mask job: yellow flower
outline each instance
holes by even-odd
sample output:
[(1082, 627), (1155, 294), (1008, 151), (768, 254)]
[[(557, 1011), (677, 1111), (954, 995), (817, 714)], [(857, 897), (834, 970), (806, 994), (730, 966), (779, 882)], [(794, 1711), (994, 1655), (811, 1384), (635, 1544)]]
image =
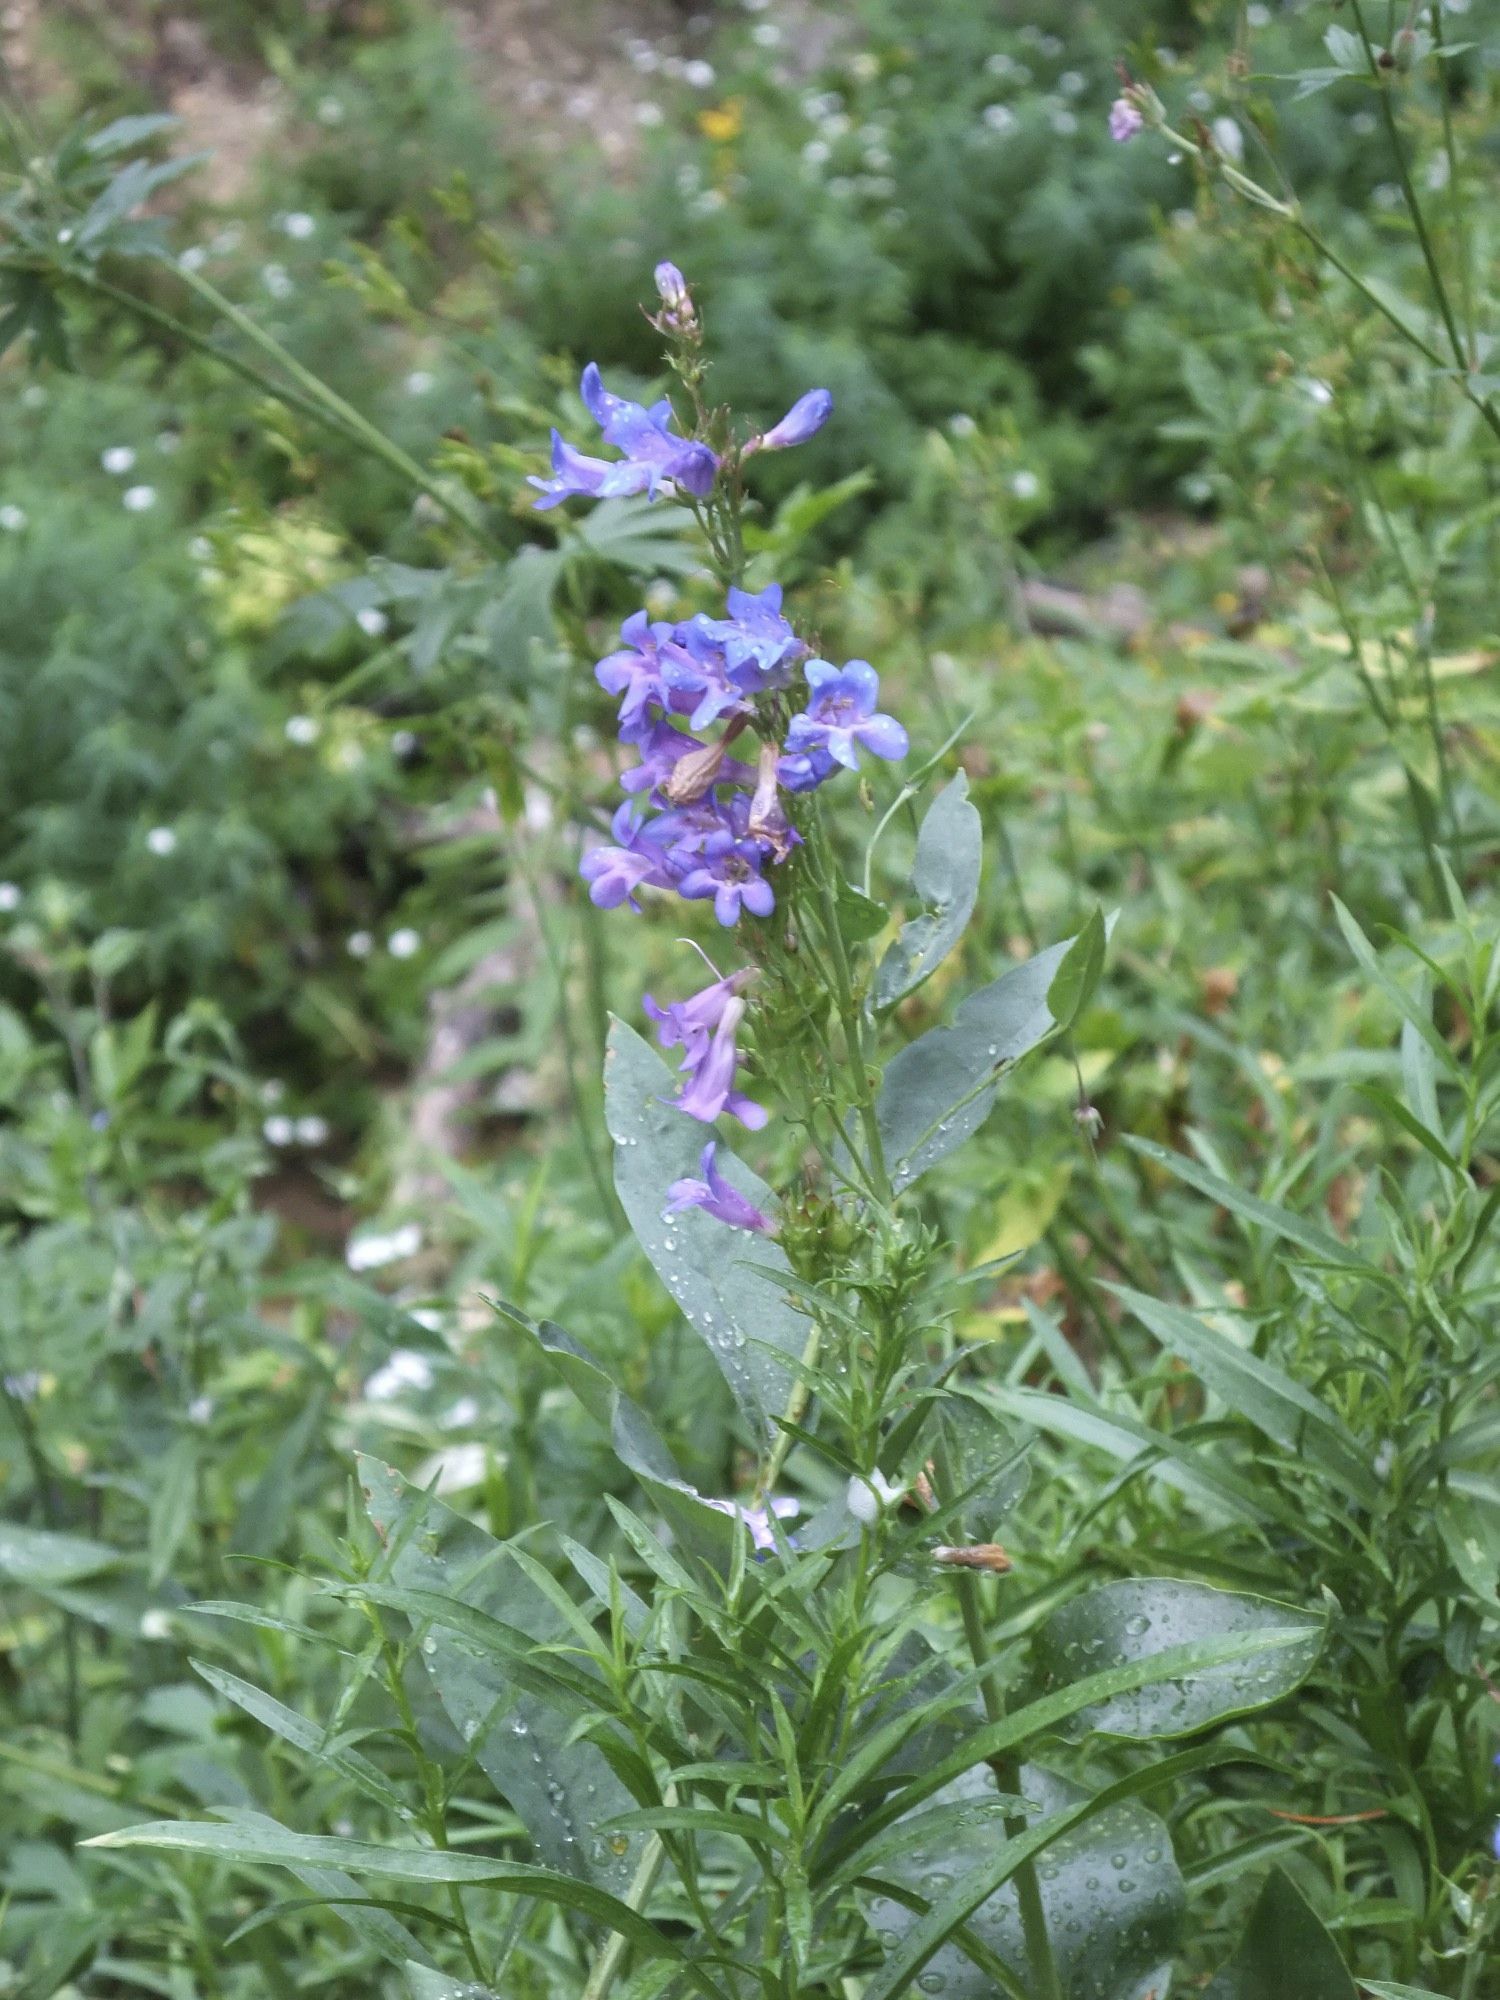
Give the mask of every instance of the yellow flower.
[(744, 98), (736, 96), (715, 107), (706, 108), (699, 114), (697, 122), (703, 135), (716, 144), (727, 144), (739, 137), (744, 127)]

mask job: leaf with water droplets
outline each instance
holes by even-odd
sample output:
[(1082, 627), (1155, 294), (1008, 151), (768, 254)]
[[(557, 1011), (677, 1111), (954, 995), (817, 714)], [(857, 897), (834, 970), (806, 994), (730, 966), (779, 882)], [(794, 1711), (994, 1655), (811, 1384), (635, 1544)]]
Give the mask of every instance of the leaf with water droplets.
[[(576, 1709), (535, 1689), (519, 1691), (504, 1654), (489, 1654), (469, 1635), (435, 1622), (422, 1641), (421, 1659), (446, 1714), (482, 1769), (521, 1818), (543, 1858), (555, 1867), (619, 1893), (627, 1888), (637, 1860), (636, 1843), (604, 1841), (594, 1830), (601, 1821), (636, 1804), (594, 1744), (573, 1738)], [(560, 1614), (493, 1538), (431, 1497), (409, 1487), (393, 1469), (362, 1455), (357, 1467), (369, 1517), (388, 1554), (388, 1580), (402, 1591), (441, 1593), (542, 1643), (556, 1639), (563, 1628)], [(576, 1673), (585, 1670), (573, 1655), (567, 1663)]]
[(1084, 1592), (1053, 1613), (1033, 1638), (1033, 1658), (1049, 1692), (1103, 1671), (1147, 1659), (1175, 1647), (1224, 1639), (1240, 1641), (1264, 1630), (1267, 1649), (1114, 1696), (1074, 1715), (1066, 1726), (1069, 1734), (1101, 1733), (1137, 1739), (1181, 1737), (1280, 1700), (1303, 1682), (1319, 1655), (1326, 1633), (1326, 1618), (1268, 1599), (1178, 1579), (1121, 1579)]
[(1001, 1071), (1057, 1031), (1047, 1000), (1052, 981), (1070, 947), (1071, 940), (1045, 950), (964, 999), (950, 1026), (934, 1028), (899, 1051), (886, 1069), (878, 1102), (878, 1119), (892, 1180), (898, 1191), (956, 1148), (982, 1125), (994, 1101)]
[(874, 997), (877, 1008), (887, 1009), (919, 988), (959, 941), (973, 911), (980, 880), (983, 832), (978, 812), (968, 800), (968, 779), (961, 770), (932, 802), (919, 829), (912, 882), (922, 912), (907, 921), (883, 957), (876, 976)]
[[(1166, 1990), (1186, 1898), (1166, 1825), (1139, 1801), (1129, 1800), (1106, 1808), (1043, 1849), (1037, 1864), (1038, 1882), (1062, 1987), (1069, 2000), (1139, 2000)], [(973, 1867), (987, 1842), (1000, 1851), (1007, 1838), (987, 1770), (976, 1770), (938, 1795), (946, 1804), (971, 1799), (980, 1817), (946, 1844), (922, 1839), (918, 1822), (907, 1851), (880, 1871), (936, 1907)], [(1026, 1953), (1014, 1885), (1008, 1881), (967, 1917), (966, 1931), (1025, 1983)], [(997, 1983), (955, 1942), (935, 1951), (915, 1977), (916, 1991), (950, 2000), (993, 2000)], [(1030, 1824), (1079, 1807), (1089, 1795), (1068, 1781), (1032, 1765), (1021, 1773), (1021, 1792), (1033, 1805)], [(895, 1957), (917, 1931), (922, 1915), (891, 1898), (877, 1898), (867, 1913), (883, 1950)]]
[(1358, 2000), (1356, 1988), (1327, 1929), (1285, 1872), (1278, 1868), (1272, 1870), (1254, 1907), (1236, 1954), (1207, 1990), (1203, 2000)]
[[(788, 1304), (787, 1289), (795, 1282), (791, 1268), (776, 1242), (735, 1230), (694, 1208), (663, 1221), (668, 1189), (676, 1179), (697, 1175), (706, 1128), (667, 1103), (675, 1087), (674, 1075), (645, 1040), (620, 1021), (611, 1025), (606, 1062), (606, 1116), (615, 1147), (615, 1186), (632, 1229), (668, 1291), (713, 1354), (742, 1413), (762, 1434), (787, 1406), (808, 1334), (808, 1322)], [(771, 1190), (720, 1145), (717, 1166), (727, 1180), (764, 1211), (775, 1205)]]

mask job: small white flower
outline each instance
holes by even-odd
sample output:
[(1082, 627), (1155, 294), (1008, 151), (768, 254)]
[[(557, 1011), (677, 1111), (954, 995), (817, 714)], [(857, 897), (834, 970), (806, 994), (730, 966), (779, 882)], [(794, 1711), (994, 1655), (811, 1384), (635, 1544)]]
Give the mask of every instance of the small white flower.
[(336, 126), (342, 123), (346, 114), (343, 104), (337, 97), (329, 95), (321, 99), (316, 110), (318, 121), (326, 126)]
[(403, 386), (407, 394), (415, 396), (423, 396), (429, 393), (434, 386), (435, 378), (431, 372), (417, 368), (406, 375)]
[(573, 91), (565, 101), (565, 110), (568, 116), (580, 121), (586, 120), (592, 116), (598, 104), (598, 93), (589, 87)]
[(369, 1234), (351, 1239), (346, 1248), (346, 1262), (351, 1270), (360, 1271), (380, 1268), (415, 1255), (422, 1245), (422, 1232), (415, 1223), (407, 1223), (386, 1234)]
[(20, 400), (23, 407), (29, 410), (39, 409), (44, 406), (48, 399), (47, 389), (41, 383), (29, 383), (20, 393)]
[(1242, 162), (1245, 150), (1243, 133), (1237, 122), (1231, 117), (1224, 115), (1213, 120), (1211, 130), (1215, 145), (1221, 157), (1236, 165)]
[(13, 912), (22, 902), (22, 892), (17, 884), (4, 880), (0, 885), (0, 914)]
[(643, 129), (654, 129), (662, 125), (665, 114), (660, 106), (650, 101), (642, 101), (636, 105), (634, 112), (635, 123)]
[(483, 1484), (488, 1472), (489, 1457), (488, 1448), (483, 1442), (473, 1441), (450, 1446), (435, 1453), (418, 1468), (417, 1478), (421, 1488), (442, 1495), (469, 1492)]
[(200, 245), (193, 245), (184, 249), (179, 255), (178, 262), (182, 269), (191, 272), (201, 269), (207, 261), (209, 253), (205, 247)]
[(752, 40), (761, 48), (775, 48), (782, 42), (782, 32), (779, 26), (772, 21), (759, 23), (752, 29)]
[(211, 542), (206, 536), (196, 535), (188, 542), (188, 553), (196, 563), (207, 563), (213, 555), (213, 547)]
[(630, 60), (633, 68), (640, 74), (654, 74), (662, 68), (662, 59), (655, 49), (645, 44), (637, 44), (631, 51)]
[(148, 484), (139, 484), (127, 488), (122, 496), (123, 504), (128, 511), (138, 513), (146, 511), (153, 507), (157, 497), (155, 488)]
[(1361, 110), (1354, 113), (1349, 120), (1352, 131), (1361, 136), (1368, 136), (1376, 131), (1378, 122), (1376, 114), (1368, 110)]
[(409, 758), (419, 747), (419, 739), (415, 733), (408, 729), (401, 729), (393, 732), (390, 741), (391, 752), (399, 759)]
[(713, 65), (701, 58), (685, 62), (681, 72), (683, 80), (693, 87), (699, 89), (709, 89), (715, 82), (716, 74)]
[(466, 1428), (477, 1421), (479, 1414), (479, 1404), (476, 1397), (469, 1395), (460, 1398), (441, 1416), (440, 1421), (444, 1428)]
[(648, 586), (645, 593), (645, 605), (655, 618), (663, 618), (676, 604), (678, 595), (676, 587), (669, 579), (656, 578)]
[(1248, 25), (1254, 28), (1262, 28), (1268, 25), (1272, 18), (1271, 10), (1259, 0), (1251, 0), (1251, 4), (1246, 7), (1246, 20)]
[(148, 1640), (164, 1640), (170, 1637), (172, 1632), (172, 1624), (169, 1614), (159, 1608), (150, 1608), (140, 1618), (140, 1632), (142, 1637)]
[(122, 476), (130, 471), (136, 463), (137, 452), (127, 444), (107, 448), (101, 455), (100, 463), (105, 472), (115, 476)]
[(272, 262), (264, 267), (261, 274), (263, 285), (272, 298), (279, 301), (288, 298), (295, 291), (295, 284), (290, 274), (282, 264)]
[(313, 216), (305, 212), (298, 211), (286, 214), (282, 219), (281, 226), (287, 237), (298, 241), (310, 239), (316, 231), (316, 222)]
[(24, 509), (12, 503), (0, 505), (0, 530), (11, 533), (19, 532), (27, 526), (28, 517)]
[(805, 143), (801, 151), (801, 158), (804, 165), (815, 168), (826, 164), (831, 156), (831, 148), (825, 140), (815, 138)]
[(1014, 74), (1017, 66), (1013, 57), (1002, 51), (997, 51), (988, 57), (984, 66), (987, 74), (994, 77), (1006, 77)]
[(961, 438), (968, 438), (976, 434), (978, 427), (973, 416), (965, 412), (958, 412), (951, 416), (948, 423), (948, 428), (951, 435)]
[(882, 1509), (900, 1501), (905, 1489), (891, 1484), (877, 1468), (868, 1475), (849, 1479), (846, 1491), (846, 1505), (850, 1514), (864, 1525), (871, 1525), (877, 1520)]
[(181, 448), (181, 434), (173, 430), (163, 430), (156, 435), (154, 442), (156, 449), (163, 455), (171, 456)]
[(834, 141), (844, 137), (852, 130), (852, 121), (849, 116), (841, 111), (836, 111), (820, 120), (819, 128), (824, 137)]
[(373, 935), (367, 930), (357, 930), (349, 935), (346, 940), (345, 949), (350, 956), (360, 960), (370, 957), (374, 947)]
[(1059, 135), (1066, 136), (1075, 133), (1078, 128), (1078, 120), (1075, 114), (1064, 107), (1056, 107), (1049, 113), (1048, 120), (1051, 129)]
[(415, 1323), (430, 1333), (441, 1333), (443, 1326), (443, 1317), (440, 1309), (429, 1305), (409, 1308), (408, 1315)]
[(1319, 407), (1325, 407), (1331, 404), (1334, 399), (1334, 392), (1332, 387), (1327, 381), (1320, 378), (1304, 378), (1300, 385), (1309, 400)]
[(298, 1144), (310, 1148), (319, 1147), (326, 1143), (330, 1135), (330, 1128), (327, 1120), (317, 1114), (309, 1114), (298, 1118), (295, 1125), (295, 1136)]
[(856, 81), (863, 83), (873, 82), (878, 76), (880, 69), (879, 59), (871, 50), (858, 51), (851, 59), (848, 66), (850, 73)]
[(174, 829), (169, 826), (158, 826), (149, 830), (146, 836), (146, 846), (151, 853), (160, 858), (170, 856), (175, 850), (178, 844), (178, 837)]
[(206, 1394), (201, 1394), (192, 1399), (188, 1406), (188, 1414), (190, 1421), (201, 1426), (209, 1422), (213, 1414), (215, 1406), (214, 1399)]
[(321, 730), (321, 725), (315, 717), (299, 714), (288, 718), (284, 726), (285, 738), (293, 744), (304, 747), (316, 742)]
[(1022, 468), (1013, 475), (1010, 481), (1011, 491), (1018, 498), (1024, 501), (1034, 499), (1040, 491), (1040, 481), (1036, 473), (1026, 468)]
[(398, 1349), (393, 1351), (384, 1364), (364, 1383), (365, 1398), (372, 1401), (391, 1400), (407, 1388), (421, 1391), (431, 1386), (434, 1376), (432, 1365), (425, 1356), (412, 1350)]
[(1017, 122), (1016, 114), (1008, 105), (993, 103), (982, 110), (982, 120), (986, 127), (992, 131), (1002, 133), (1012, 130)]
[(274, 1105), (279, 1103), (285, 1098), (286, 1086), (281, 1079), (271, 1078), (264, 1081), (260, 1088), (260, 1098), (265, 1105)]
[(391, 933), (387, 941), (387, 949), (391, 956), (399, 960), (411, 959), (421, 948), (421, 937), (419, 932), (409, 927), (402, 927)]
[(691, 213), (701, 217), (717, 212), (726, 205), (726, 197), (721, 189), (711, 187), (705, 189), (693, 198), (690, 204)]
[(356, 612), (356, 623), (368, 636), (378, 638), (388, 630), (389, 620), (385, 612), (374, 606), (367, 606)]
[(1061, 72), (1057, 79), (1057, 88), (1062, 95), (1072, 98), (1082, 95), (1087, 87), (1087, 80), (1083, 74), (1075, 70)]
[(295, 1138), (295, 1123), (288, 1115), (277, 1113), (266, 1119), (262, 1126), (262, 1133), (267, 1145), (278, 1148), (283, 1148), (291, 1145)]
[(1211, 108), (1214, 100), (1211, 92), (1201, 87), (1196, 87), (1188, 93), (1188, 101), (1192, 108), (1201, 113), (1207, 113)]

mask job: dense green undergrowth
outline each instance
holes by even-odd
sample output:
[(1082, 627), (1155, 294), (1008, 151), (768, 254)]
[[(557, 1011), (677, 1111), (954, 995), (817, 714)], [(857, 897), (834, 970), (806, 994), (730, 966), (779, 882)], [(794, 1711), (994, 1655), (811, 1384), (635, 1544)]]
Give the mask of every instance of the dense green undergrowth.
[[(240, 88), (277, 78), (278, 136), (228, 205), (163, 172), (181, 135), (134, 121), (161, 110), (162, 10), (48, 15), (31, 92), (7, 90), (5, 436), (0, 442), (0, 1764), (0, 1995), (645, 1995), (688, 1990), (672, 1953), (721, 1926), (742, 1957), (715, 1992), (1014, 1991), (1019, 1914), (897, 1978), (933, 1882), (894, 1867), (792, 1894), (788, 1852), (823, 1860), (785, 1773), (827, 1787), (884, 1725), (913, 1655), (857, 1652), (876, 1614), (971, 1684), (957, 1731), (930, 1686), (910, 1772), (954, 1754), (996, 1690), (1017, 1712), (1103, 1668), (1144, 1675), (1141, 1619), (1202, 1645), (1201, 1601), (1276, 1605), (1303, 1653), (1240, 1701), (1137, 1685), (1029, 1736), (1013, 1782), (1052, 1813), (1095, 1800), (1095, 1820), (1036, 1872), (1083, 1926), (1060, 1991), (1141, 2000), (1173, 1957), (1182, 1991), (1484, 1995), (1495, 1978), (1500, 1506), (1494, 1394), (1497, 752), (1494, 20), (1479, 0), (1385, 21), (1381, 9), (1116, 4), (1019, 16), (873, 0), (833, 22), (728, 6), (676, 38), (569, 22), (600, 80), (540, 68), (496, 109), (462, 23), (427, 8), (248, 10), (220, 0), (195, 25)], [(576, 877), (617, 763), (592, 665), (631, 610), (680, 621), (723, 602), (682, 512), (634, 499), (539, 516), (528, 505), (551, 423), (576, 440), (582, 362), (632, 396), (667, 380), (639, 301), (663, 255), (690, 273), (725, 403), (764, 425), (813, 382), (834, 391), (834, 420), (752, 481), (748, 582), (782, 582), (821, 654), (873, 661), (913, 740), (907, 765), (850, 782), (827, 833), (854, 954), (878, 955), (926, 893), (911, 871), (928, 796), (961, 770), (983, 836), (973, 917), (929, 982), (881, 1014), (880, 1062), (954, 1020), (961, 998), (1109, 914), (1110, 948), (967, 1146), (904, 1200), (901, 1241), (952, 1267), (876, 1460), (850, 1461), (831, 1372), (776, 1469), (808, 1517), (839, 1509), (847, 1473), (933, 1471), (977, 1414), (1030, 1474), (978, 1481), (1012, 1568), (955, 1596), (905, 1515), (812, 1585), (817, 1545), (748, 1553), (683, 1510), (619, 1412), (640, 1411), (698, 1493), (761, 1498), (756, 1424), (623, 1221), (600, 1076), (610, 1018), (681, 984), (682, 930), (716, 953), (723, 933), (682, 906), (602, 919)], [(803, 1191), (787, 1252), (859, 1260), (877, 1232), (784, 1122), (756, 1156), (774, 1186)], [(591, 1862), (567, 1854), (547, 1786), (494, 1746), (520, 1716), (565, 1758), (615, 1752)], [(443, 1591), (528, 1633), (468, 1685)], [(801, 1029), (769, 1002), (749, 1022), (757, 1086), (787, 1070)], [(1117, 63), (1176, 136), (1108, 140)], [(191, 1854), (79, 1844), (151, 1821), (206, 1827)], [(692, 1700), (650, 1677), (700, 1664), (737, 1767)], [(647, 1915), (620, 1955), (604, 1904), (601, 1885)], [(751, 1800), (775, 1837), (743, 1850), (723, 1821)], [(631, 1882), (648, 1834), (670, 1846), (666, 1879)], [(580, 1884), (575, 1905), (523, 1872), (539, 1858)]]

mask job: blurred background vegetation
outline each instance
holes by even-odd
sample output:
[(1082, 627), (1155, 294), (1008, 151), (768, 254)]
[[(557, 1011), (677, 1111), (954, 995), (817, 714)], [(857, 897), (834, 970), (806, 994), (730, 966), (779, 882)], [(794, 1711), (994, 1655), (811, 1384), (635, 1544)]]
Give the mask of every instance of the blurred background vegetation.
[[(27, 298), (0, 371), (0, 1421), (3, 1995), (402, 1993), (367, 1932), (313, 1907), (224, 1942), (261, 1905), (220, 1872), (74, 1855), (75, 1839), (147, 1813), (227, 1804), (333, 1826), (369, 1809), (344, 1772), (296, 1764), (191, 1674), (189, 1655), (237, 1663), (310, 1715), (331, 1705), (308, 1587), (278, 1564), (338, 1554), (350, 1446), (376, 1449), (505, 1532), (544, 1519), (598, 1542), (613, 1468), (487, 1313), (486, 1294), (561, 1318), (612, 1359), (710, 1489), (733, 1478), (731, 1414), (602, 1191), (596, 1073), (603, 1000), (672, 962), (672, 923), (593, 929), (574, 883), (579, 830), (610, 766), (588, 663), (639, 599), (674, 617), (709, 601), (670, 521), (628, 505), (567, 525), (528, 506), (550, 423), (577, 434), (580, 364), (635, 394), (657, 366), (639, 301), (661, 256), (687, 271), (706, 316), (719, 397), (760, 420), (826, 383), (836, 420), (766, 481), (757, 558), (801, 597), (825, 652), (877, 661), (925, 756), (956, 731), (989, 843), (968, 972), (1067, 934), (1095, 903), (1122, 909), (1110, 979), (1076, 1035), (987, 1126), (972, 1167), (933, 1193), (934, 1220), (977, 1268), (970, 1333), (1007, 1379), (1045, 1385), (1066, 1351), (1125, 1398), (1170, 1399), (1169, 1368), (1126, 1322), (1105, 1281), (1244, 1312), (1313, 1366), (1331, 1332), (1263, 1246), (1115, 1139), (1198, 1134), (1217, 1169), (1348, 1231), (1403, 1187), (1421, 1148), (1367, 1084), (1393, 1073), (1398, 1014), (1352, 963), (1329, 900), (1448, 950), (1458, 892), (1482, 907), (1499, 842), (1494, 471), (1477, 414), (1299, 240), (1161, 147), (1111, 145), (1105, 122), (1121, 58), (1232, 159), (1298, 197), (1378, 294), (1413, 297), (1424, 258), (1371, 94), (1317, 78), (1325, 7), (1184, 0), (672, 5), (666, 0), (45, 0), (3, 12), (9, 188), (71, 131), (170, 112), (144, 150), (203, 157), (151, 200), (172, 253)], [(1437, 246), (1494, 284), (1500, 90), (1493, 17), (1448, 0), (1443, 88), (1413, 81), (1401, 113)], [(1179, 1568), (1212, 1574), (1212, 1535), (1159, 1488), (1097, 1498), (1108, 1468), (1060, 1448), (1020, 1530), (1035, 1601), (1083, 1565), (1131, 1574), (1175, 1535)], [(476, 509), (471, 539), (383, 461), (222, 365), (249, 349), (184, 281), (199, 276)], [(1219, 1958), (1254, 1884), (1214, 1865), (1222, 1819), (1207, 1811), (1185, 1831), (1202, 1878), (1192, 1962)], [(1396, 1833), (1354, 1867), (1378, 1970), (1414, 1889)], [(1259, 1835), (1326, 1907), (1350, 1883), (1326, 1836), (1261, 1819)], [(1473, 1857), (1489, 1840), (1488, 1762), (1464, 1775), (1444, 1854)], [(513, 1990), (550, 1993), (544, 1937)], [(1082, 1089), (1104, 1116), (1097, 1152), (1071, 1114)], [(1319, 1813), (1334, 1751), (1290, 1801)], [(272, 1607), (233, 1619), (186, 1608), (206, 1598)], [(937, 1018), (956, 960), (904, 1024)]]

